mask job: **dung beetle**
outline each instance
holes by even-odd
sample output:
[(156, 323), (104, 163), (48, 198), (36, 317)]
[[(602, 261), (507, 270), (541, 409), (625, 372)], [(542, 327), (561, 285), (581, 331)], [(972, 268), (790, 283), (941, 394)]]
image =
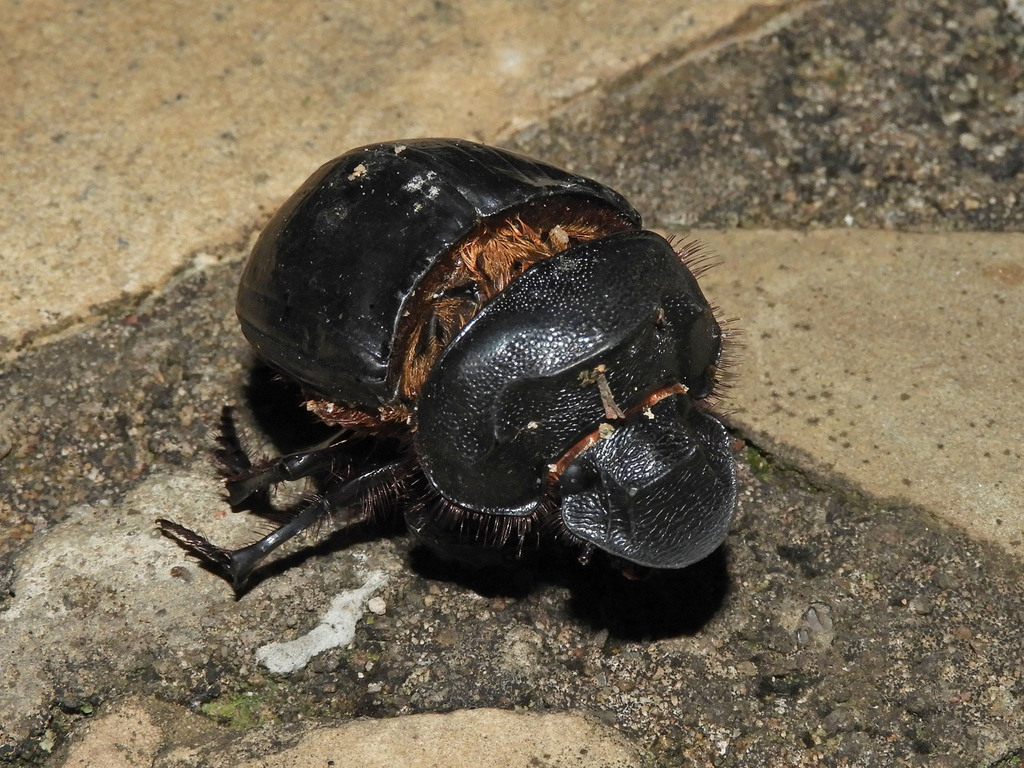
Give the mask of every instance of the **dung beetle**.
[(414, 139), (359, 147), (321, 166), (277, 212), (258, 240), (242, 274), (236, 307), (243, 333), (264, 361), (302, 386), (310, 412), (339, 431), (331, 440), (311, 449), (254, 464), (244, 452), (227, 417), (219, 451), (231, 507), (242, 508), (283, 480), (318, 479), (318, 490), (288, 521), (254, 544), (234, 550), (217, 547), (197, 533), (167, 520), (157, 521), (164, 531), (229, 577), (240, 592), (260, 560), (290, 537), (342, 510), (348, 523), (400, 509), (412, 536), (442, 555), (475, 564), (519, 556), (548, 536), (576, 548), (582, 563), (601, 550), (622, 570), (683, 568), (709, 555), (726, 537), (736, 498), (735, 470), (726, 429), (709, 411), (719, 376), (723, 332), (687, 263), (696, 247), (675, 248), (665, 238), (641, 228), (640, 214), (617, 193), (594, 181), (513, 153), (464, 140)]

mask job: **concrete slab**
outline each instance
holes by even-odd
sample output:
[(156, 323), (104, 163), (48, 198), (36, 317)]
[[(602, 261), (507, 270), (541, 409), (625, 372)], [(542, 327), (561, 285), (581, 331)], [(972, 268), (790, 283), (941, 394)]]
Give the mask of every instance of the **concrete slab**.
[(751, 9), (779, 8), (782, 1), (700, 0), (646, 3), (642, 13), (623, 13), (619, 2), (549, 4), (539, 0), (507, 6), (467, 1), (424, 6), (393, 0), (371, 4), (326, 4), (310, 0), (286, 5), (267, 1), (215, 6), (198, 2), (154, 5), (136, 14), (115, 3), (94, 3), (73, 10), (31, 2), (7, 7), (2, 35), (6, 75), (0, 88), (0, 175), (4, 180), (0, 210), (0, 353), (69, 325), (98, 307), (156, 288), (193, 255), (238, 242), (321, 163), (351, 147), (372, 141), (430, 134), (490, 139), (542, 117), (554, 106), (665, 51), (689, 47), (722, 31)]
[[(356, 721), (339, 727), (306, 726), (283, 733), (277, 727), (250, 734), (209, 762), (211, 768), (284, 768), (308, 765), (333, 765), (339, 768), (390, 768), (401, 765), (410, 768), (455, 768), (468, 765), (483, 768), (531, 768), (540, 765), (556, 768), (640, 768), (640, 756), (615, 730), (567, 713), (536, 714), (487, 709), (474, 709), (442, 714)], [(203, 751), (173, 753), (155, 762), (153, 768), (188, 768)], [(248, 760), (238, 761), (238, 753), (260, 755)], [(283, 737), (293, 744), (279, 750)]]
[(839, 476), (888, 503), (902, 501), (921, 506), (1024, 558), (1024, 478), (1020, 437), (1024, 432), (1020, 390), (1024, 379), (1024, 350), (1018, 340), (1024, 321), (1024, 235), (1016, 233), (915, 234), (846, 229), (800, 233), (769, 231), (694, 232), (719, 255), (721, 263), (701, 279), (706, 292), (739, 329), (734, 371), (722, 406), (730, 412), (730, 421), (785, 464), (806, 469), (830, 485)]
[(647, 224), (668, 229), (710, 228), (804, 229), (849, 227), (911, 231), (1024, 231), (1024, 43), (1022, 25), (1000, 0), (847, 0), (813, 7), (772, 27), (763, 37), (719, 49), (699, 58), (684, 56), (644, 68), (562, 106), (550, 120), (514, 137), (513, 147), (598, 178), (621, 192), (643, 212)]
[[(590, 714), (621, 729), (650, 766), (710, 761), (715, 755), (751, 765), (813, 765), (842, 757), (868, 766), (900, 764), (922, 753), (951, 765), (1011, 757), (1021, 750), (1024, 716), (1016, 672), (1024, 651), (1019, 594), (1023, 566), (991, 545), (974, 542), (911, 508), (885, 508), (841, 495), (801, 488), (784, 474), (741, 466), (741, 494), (735, 523), (725, 548), (693, 568), (629, 582), (598, 561), (583, 569), (569, 551), (508, 573), (467, 573), (424, 557), (405, 557), (407, 542), (374, 531), (340, 532), (319, 542), (295, 541), (240, 601), (228, 586), (154, 531), (153, 517), (169, 514), (225, 543), (251, 539), (259, 524), (249, 515), (225, 515), (207, 462), (194, 459), (187, 468), (152, 476), (119, 504), (79, 507), (22, 551), (0, 615), (0, 761), (40, 760), (130, 696), (166, 702), (206, 715), (204, 738), (166, 731), (166, 715), (129, 713), (113, 724), (98, 725), (86, 757), (111, 748), (145, 759), (155, 743), (183, 748), (159, 753), (171, 765), (196, 765), (198, 755), (220, 760), (287, 758), (310, 721), (336, 730), (329, 743), (343, 744), (349, 721), (364, 715), (383, 720), (378, 735), (405, 749), (411, 734), (432, 733), (387, 717), (480, 708)], [(301, 668), (276, 674), (261, 662), (259, 648), (315, 633), (338, 595), (360, 592), (371, 570), (390, 576), (374, 604), (353, 603), (355, 630), (342, 647), (323, 650)], [(240, 742), (222, 728), (249, 731), (266, 726)], [(175, 300), (196, 300), (186, 289)]]
[[(83, 505), (72, 510), (65, 521), (36, 537), (21, 558), (17, 576), (8, 587), (10, 598), (0, 615), (0, 758), (11, 758), (28, 733), (43, 734), (49, 719), (45, 713), (55, 700), (65, 710), (79, 714), (92, 712), (94, 700), (88, 692), (127, 686), (139, 668), (152, 664), (171, 677), (201, 659), (213, 664), (209, 648), (214, 638), (233, 636), (242, 646), (229, 654), (240, 654), (267, 667), (259, 652), (276, 650), (281, 634), (267, 618), (249, 612), (261, 603), (268, 610), (278, 601), (296, 606), (305, 601), (280, 581), (270, 601), (236, 602), (219, 577), (184, 560), (181, 551), (156, 531), (154, 520), (172, 510), (190, 525), (199, 526), (224, 539), (250, 536), (248, 524), (238, 528), (226, 514), (210, 514), (221, 505), (216, 480), (207, 473), (151, 477), (116, 507)], [(329, 610), (334, 627), (343, 632), (334, 642), (323, 640), (304, 661), (287, 669), (294, 672), (315, 656), (349, 643), (356, 623), (366, 611), (365, 600), (343, 600), (371, 582), (376, 592), (402, 564), (394, 555), (381, 552), (371, 557), (353, 551), (347, 556), (350, 569), (335, 561), (326, 582), (338, 585), (334, 601), (317, 598), (303, 610), (318, 616)], [(350, 578), (350, 583), (335, 582), (335, 577)]]
[(556, 768), (634, 768), (643, 765), (638, 755), (615, 730), (576, 715), (556, 713), (542, 715), (490, 709), (463, 710), (441, 715), (416, 715), (380, 720), (358, 719), (341, 726), (309, 722), (296, 727), (268, 726), (244, 735), (215, 730), (208, 721), (175, 707), (143, 700), (132, 700), (89, 724), (68, 751), (63, 768), (89, 768), (102, 765), (111, 768), (185, 768), (199, 764), (210, 767), (281, 768), (318, 765), (352, 768), (451, 768), (468, 765), (484, 768), (529, 768), (540, 765)]

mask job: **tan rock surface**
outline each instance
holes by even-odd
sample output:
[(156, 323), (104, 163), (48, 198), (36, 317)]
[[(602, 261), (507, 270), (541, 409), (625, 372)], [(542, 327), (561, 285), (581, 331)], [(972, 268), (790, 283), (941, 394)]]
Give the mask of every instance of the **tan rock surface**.
[(806, 232), (740, 231), (698, 233), (722, 262), (701, 280), (706, 292), (741, 329), (733, 385), (723, 406), (732, 410), (731, 421), (784, 461), (824, 474), (836, 473), (875, 496), (918, 504), (1021, 557), (1024, 553), (1024, 479), (1020, 435), (1024, 433), (1021, 393), (1024, 349), (1019, 342), (1024, 320), (1024, 235), (1017, 233), (918, 234), (855, 230)]
[[(637, 754), (616, 731), (571, 714), (525, 714), (493, 709), (464, 710), (441, 715), (418, 715), (376, 720), (356, 720), (334, 728), (310, 724), (299, 727), (268, 726), (235, 738), (227, 732), (218, 733), (208, 722), (165, 704), (131, 700), (115, 711), (94, 720), (72, 746), (63, 765), (67, 768), (104, 765), (116, 768), (192, 766), (202, 760), (204, 765), (255, 768), (285, 768), (320, 765), (351, 768), (445, 768), (468, 765), (477, 768), (529, 768), (540, 765), (556, 768), (631, 768), (642, 764)], [(242, 761), (241, 756), (254, 754), (260, 756)]]
[(532, 3), (509, 6), (463, 2), (423, 6), (387, 0), (369, 5), (302, 2), (283, 5), (263, 0), (229, 7), (194, 2), (147, 5), (145, 13), (104, 1), (74, 10), (35, 2), (7, 7), (0, 39), (7, 74), (0, 81), (0, 175), (4, 180), (0, 213), (0, 353), (32, 336), (48, 334), (88, 316), (91, 308), (155, 288), (192, 257), (241, 240), (318, 165), (350, 147), (376, 140), (434, 134), (490, 139), (530, 122), (571, 97), (650, 59), (665, 48), (684, 49), (728, 26), (755, 4), (747, 0), (645, 3), (642, 13), (624, 13), (620, 3)]

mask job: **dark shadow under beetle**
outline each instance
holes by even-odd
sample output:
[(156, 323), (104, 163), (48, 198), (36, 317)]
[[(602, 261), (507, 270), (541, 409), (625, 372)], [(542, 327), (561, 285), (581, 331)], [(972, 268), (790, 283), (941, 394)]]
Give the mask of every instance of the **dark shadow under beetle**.
[(254, 356), (249, 367), (249, 377), (242, 394), (244, 412), (251, 415), (254, 426), (272, 445), (277, 454), (282, 455), (294, 452), (322, 442), (337, 431), (297, 405), (304, 399), (301, 387), (295, 382), (279, 373)]
[(517, 567), (470, 568), (461, 563), (442, 559), (423, 547), (414, 548), (410, 554), (411, 569), (423, 578), (454, 584), (488, 598), (501, 597), (523, 600), (537, 590), (550, 586), (562, 587), (569, 593), (568, 614), (595, 631), (607, 630), (610, 641), (647, 641), (697, 634), (722, 607), (729, 591), (728, 546), (723, 545), (705, 559), (686, 568), (677, 570), (646, 571), (638, 578), (629, 579), (600, 559), (583, 567), (565, 548), (546, 547)]

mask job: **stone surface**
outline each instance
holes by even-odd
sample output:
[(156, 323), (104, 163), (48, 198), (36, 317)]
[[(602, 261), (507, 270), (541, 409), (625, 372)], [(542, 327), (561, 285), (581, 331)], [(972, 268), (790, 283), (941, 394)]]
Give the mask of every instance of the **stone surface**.
[(202, 718), (185, 712), (182, 708), (146, 700), (130, 699), (109, 713), (99, 716), (82, 728), (75, 742), (71, 744), (62, 763), (65, 768), (137, 768), (153, 766), (155, 757), (170, 744), (208, 742), (220, 735), (217, 728)]
[(1024, 235), (989, 233), (914, 234), (846, 229), (799, 233), (767, 231), (695, 232), (722, 262), (703, 277), (703, 287), (738, 328), (735, 370), (724, 400), (730, 421), (784, 463), (813, 472), (818, 481), (838, 476), (876, 497), (916, 504), (1001, 546), (1018, 557), (1024, 556), (1024, 481), (1020, 435), (1024, 434), (1024, 411), (1018, 406), (1024, 378), (1024, 349), (1018, 339), (1024, 323)]
[(669, 49), (686, 48), (710, 37), (752, 8), (778, 5), (747, 0), (697, 0), (646, 4), (642, 13), (623, 13), (621, 4), (604, 0), (587, 4), (534, 2), (504, 6), (465, 0), (424, 5), (388, 0), (370, 5), (306, 0), (286, 6), (263, 0), (236, 5), (160, 4), (134, 15), (111, 1), (59, 8), (33, 3), (14, 3), (5, 10), (1, 49), (6, 74), (0, 87), (0, 176), (5, 180), (0, 207), (0, 352), (93, 316), (97, 307), (130, 301), (159, 285), (194, 256), (219, 251), (224, 243), (244, 243), (253, 229), (317, 166), (351, 147), (372, 141), (420, 135), (448, 135), (492, 139), (543, 116), (550, 108)]
[[(340, 727), (300, 727), (283, 732), (270, 726), (247, 736), (234, 745), (239, 753), (262, 755), (241, 762), (227, 750), (210, 762), (211, 768), (285, 768), (289, 766), (332, 765), (342, 768), (390, 768), (398, 765), (413, 768), (451, 768), (468, 765), (484, 768), (529, 768), (540, 765), (556, 768), (631, 768), (642, 765), (637, 754), (615, 731), (569, 714), (536, 715), (485, 709), (477, 709), (441, 715), (421, 715), (369, 721), (359, 720)], [(172, 751), (154, 764), (159, 768), (184, 768), (195, 764), (196, 751), (181, 753)], [(294, 743), (281, 751), (277, 745), (283, 741)]]
[[(143, 20), (96, 5), (59, 13), (42, 4), (12, 6), (4, 30), (13, 96), (3, 101), (5, 198), (0, 239), (10, 345), (36, 336), (0, 368), (0, 759), (59, 764), (91, 725), (126, 756), (148, 754), (156, 740), (216, 761), (268, 759), (300, 744), (303, 728), (401, 730), (408, 717), (484, 708), (594, 717), (626, 738), (644, 765), (1016, 765), (1024, 755), (1022, 564), (1010, 514), (995, 531), (987, 518), (1018, 495), (1014, 370), (1018, 357), (1024, 32), (1016, 3), (975, 0), (851, 0), (767, 7), (707, 3), (625, 16), (596, 3), (582, 26), (568, 6), (519, 5), (515, 16), (480, 5), (378, 6), (362, 18), (325, 5), (276, 14), (265, 6), (157, 9)], [(731, 399), (741, 486), (737, 518), (725, 547), (695, 568), (633, 583), (556, 547), (512, 573), (466, 573), (413, 551), (393, 528), (359, 528), (294, 542), (241, 599), (152, 528), (152, 517), (171, 516), (229, 545), (253, 540), (265, 523), (226, 512), (205, 457), (222, 403), (231, 401), (255, 451), (291, 451), (325, 437), (298, 406), (299, 394), (253, 364), (232, 314), (237, 267), (259, 222), (320, 160), (386, 131), (388, 136), (427, 129), (492, 138), (604, 180), (636, 203), (651, 224), (680, 233), (695, 226), (723, 263), (702, 278), (709, 294), (745, 333)], [(347, 606), (336, 643), (285, 675), (260, 664), (258, 649), (317, 636), (336, 600)], [(749, 11), (732, 27), (700, 26), (718, 12)], [(380, 570), (388, 579), (364, 605), (368, 577)], [(504, 59), (495, 39), (534, 56)], [(517, 65), (494, 77), (491, 57)], [(299, 486), (277, 499), (283, 506), (302, 498)], [(308, 44), (358, 39), (362, 46)]]
[[(153, 516), (168, 513), (226, 543), (252, 535), (252, 518), (221, 513), (201, 467), (145, 483), (120, 506), (77, 510), (21, 555), (0, 639), (6, 697), (0, 719), (10, 727), (3, 755), (43, 755), (130, 695), (159, 700), (203, 714), (202, 722), (229, 730), (194, 740), (186, 733), (163, 740), (182, 749), (161, 754), (173, 764), (269, 758), (298, 744), (305, 723), (336, 729), (357, 717), (388, 718), (482, 707), (556, 713), (588, 712), (622, 732), (650, 767), (723, 759), (755, 765), (809, 765), (838, 760), (879, 766), (942, 758), (967, 765), (1020, 753), (1024, 714), (1018, 671), (1024, 650), (1019, 593), (1023, 566), (994, 546), (971, 541), (913, 508), (881, 506), (850, 495), (814, 490), (747, 453), (737, 518), (725, 548), (692, 569), (629, 582), (599, 562), (582, 569), (569, 552), (550, 551), (542, 561), (510, 573), (464, 572), (420, 554), (405, 558), (406, 540), (333, 535), (315, 546), (303, 541), (263, 573), (251, 592), (236, 602), (227, 583), (205, 572), (171, 542), (146, 531)], [(357, 589), (373, 569), (388, 572), (381, 613), (363, 613), (349, 646), (325, 651), (289, 675), (273, 674), (258, 662), (259, 647), (304, 636), (320, 624), (335, 595)], [(152, 714), (135, 728), (119, 728), (131, 749), (143, 750), (164, 717)], [(20, 699), (19, 675), (33, 675), (33, 695)], [(264, 727), (241, 742), (231, 733)]]
[[(291, 642), (299, 644), (307, 631), (295, 633), (268, 618), (278, 603), (314, 616), (325, 614), (332, 600), (324, 593), (302, 596), (284, 580), (276, 581), (260, 602), (236, 602), (222, 580), (183, 558), (183, 552), (155, 530), (154, 519), (168, 514), (225, 542), (245, 534), (224, 514), (210, 514), (222, 505), (213, 476), (154, 475), (115, 507), (100, 505), (76, 507), (62, 523), (37, 536), (21, 557), (0, 622), (0, 749), (9, 754), (30, 734), (46, 730), (52, 704), (73, 712), (91, 711), (96, 700), (132, 687), (140, 675), (153, 683), (164, 677), (194, 688), (192, 696), (201, 700), (209, 695), (213, 679), (203, 680), (222, 653), (266, 666), (281, 638), (299, 634)], [(369, 557), (356, 549), (346, 556), (348, 568), (335, 561), (319, 587), (330, 589), (349, 579), (358, 587), (382, 588), (399, 563), (384, 550)], [(331, 608), (334, 622), (353, 628), (365, 609), (365, 598)], [(307, 650), (305, 661), (351, 641), (351, 632)], [(306, 666), (293, 659), (289, 672)], [(339, 598), (351, 592), (351, 588), (338, 588)]]
[(206, 720), (186, 714), (176, 707), (134, 700), (89, 724), (63, 761), (64, 768), (84, 768), (103, 765), (112, 768), (189, 768), (200, 764), (209, 768), (282, 768), (325, 765), (340, 768), (393, 768), (453, 768), (466, 765), (482, 768), (531, 768), (540, 765), (556, 768), (631, 768), (642, 765), (638, 755), (615, 730), (575, 715), (515, 713), (490, 709), (458, 711), (442, 715), (417, 715), (381, 720), (357, 720), (335, 727), (314, 723), (291, 727), (267, 726), (242, 736), (215, 732)]
[(519, 133), (512, 145), (584, 173), (595, 173), (637, 205), (648, 224), (675, 230), (691, 227), (797, 228), (848, 227), (935, 231), (968, 230), (1019, 231), (1024, 229), (1024, 40), (1021, 22), (996, 0), (851, 0), (821, 5), (774, 28), (756, 41), (726, 46), (705, 57), (675, 59), (621, 79), (563, 106), (550, 121)]

